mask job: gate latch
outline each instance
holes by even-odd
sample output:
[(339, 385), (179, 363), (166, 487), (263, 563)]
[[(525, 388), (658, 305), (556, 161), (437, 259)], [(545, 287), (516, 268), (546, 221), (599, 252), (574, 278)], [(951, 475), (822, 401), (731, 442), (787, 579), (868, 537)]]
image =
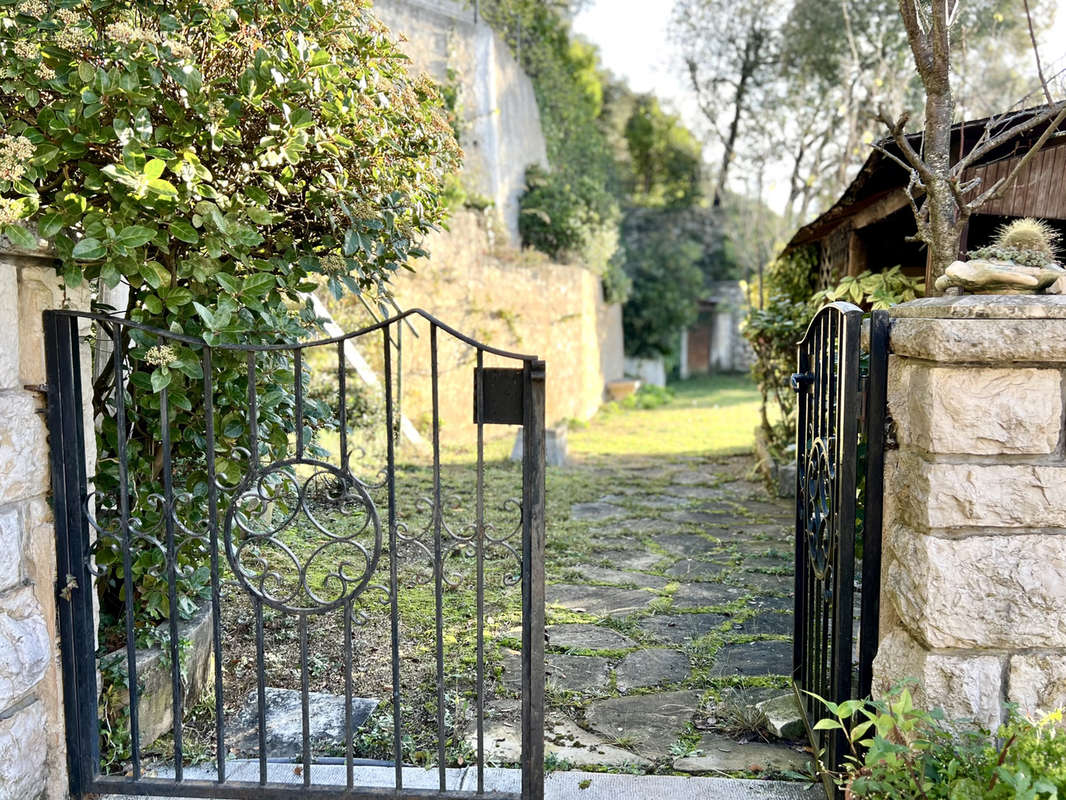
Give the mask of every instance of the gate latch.
[(790, 385), (793, 390), (798, 393), (805, 391), (813, 384), (815, 376), (812, 372), (805, 372), (801, 373), (795, 373), (790, 376)]

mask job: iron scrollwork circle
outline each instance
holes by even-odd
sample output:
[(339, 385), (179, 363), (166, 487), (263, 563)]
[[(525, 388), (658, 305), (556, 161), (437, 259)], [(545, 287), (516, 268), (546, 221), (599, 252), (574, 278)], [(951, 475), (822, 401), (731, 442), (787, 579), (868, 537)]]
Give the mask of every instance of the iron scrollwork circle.
[(808, 450), (803, 473), (803, 507), (805, 532), (809, 563), (817, 581), (824, 581), (832, 568), (835, 546), (832, 528), (832, 489), (836, 472), (829, 445), (823, 438), (816, 438)]
[[(276, 610), (295, 613), (326, 613), (361, 595), (376, 571), (382, 548), (382, 530), (377, 510), (364, 486), (347, 473), (327, 463), (306, 459), (291, 459), (273, 464), (244, 478), (225, 516), (224, 537), (227, 558), (237, 581), (245, 591)], [(291, 542), (285, 541), (284, 533), (298, 523), (304, 526), (302, 545), (313, 547), (308, 555), (298, 555)], [(297, 467), (309, 468), (310, 474), (297, 475)], [(342, 523), (340, 533), (327, 526)]]

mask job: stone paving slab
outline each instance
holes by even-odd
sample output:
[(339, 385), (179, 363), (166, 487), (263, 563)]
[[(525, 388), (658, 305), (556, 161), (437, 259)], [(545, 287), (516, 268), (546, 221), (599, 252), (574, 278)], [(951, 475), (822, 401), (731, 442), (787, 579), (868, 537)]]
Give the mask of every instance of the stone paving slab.
[(589, 521), (597, 521), (622, 516), (627, 512), (623, 507), (612, 503), (598, 501), (586, 503), (578, 503), (571, 506), (570, 515), (572, 520)]
[(727, 772), (749, 771), (758, 772), (770, 770), (803, 770), (811, 760), (809, 755), (797, 751), (786, 745), (757, 742), (740, 743), (727, 737), (715, 734), (705, 733), (697, 745), (698, 754), (675, 760), (673, 764), (674, 769), (682, 772), (703, 773), (716, 771)]
[(666, 570), (667, 574), (678, 579), (692, 581), (712, 581), (720, 578), (728, 572), (729, 568), (721, 563), (695, 558), (684, 558), (674, 564)]
[[(724, 800), (826, 800), (820, 785), (792, 782), (665, 776), (647, 776), (570, 771), (549, 773), (545, 780), (546, 800)], [(485, 789), (489, 791), (521, 794), (521, 770), (489, 767), (485, 769)], [(394, 786), (395, 770), (390, 766), (361, 766), (356, 768), (356, 785), (371, 788), (387, 788)], [(310, 777), (314, 786), (345, 786), (345, 767), (337, 765), (313, 765)], [(412, 788), (437, 789), (438, 772), (417, 767), (403, 767), (404, 784)], [(447, 787), (454, 791), (477, 791), (477, 768), (467, 768), (447, 770)], [(269, 764), (268, 780), (271, 784), (293, 786), (303, 782), (302, 776), (294, 774), (292, 764)], [(231, 780), (258, 782), (258, 762), (229, 762), (228, 771)], [(184, 774), (188, 779), (213, 780), (216, 774), (213, 769), (189, 767)], [(107, 795), (100, 800), (153, 800), (147, 796)], [(160, 772), (170, 778), (172, 772)], [(174, 800), (193, 800), (187, 797)]]
[(690, 690), (614, 698), (593, 702), (586, 711), (586, 721), (593, 730), (606, 737), (617, 739), (623, 738), (632, 741), (634, 750), (642, 755), (653, 759), (669, 755), (670, 749), (698, 709), (701, 692)]
[(619, 632), (606, 627), (583, 623), (569, 623), (571, 624), (549, 625), (546, 630), (548, 646), (592, 650), (618, 650), (636, 647), (636, 642)]
[(679, 651), (665, 648), (653, 648), (633, 652), (625, 657), (617, 666), (615, 670), (617, 688), (622, 692), (628, 692), (634, 689), (679, 683), (689, 676), (690, 664), (688, 657)]
[(646, 570), (654, 567), (664, 558), (660, 554), (647, 550), (642, 549), (624, 550), (608, 549), (594, 553), (592, 560), (609, 564), (627, 570)]
[(629, 571), (588, 565), (570, 569), (572, 573), (579, 573), (579, 577), (590, 582), (602, 584), (610, 584), (622, 586), (633, 586), (644, 589), (662, 589), (671, 581), (661, 576), (648, 574), (637, 571)]
[(656, 595), (650, 592), (638, 589), (626, 589), (613, 587), (591, 586), (572, 584), (553, 584), (546, 587), (546, 601), (548, 606), (557, 605), (576, 611), (581, 611), (596, 616), (623, 616), (645, 609)]
[(545, 658), (545, 666), (546, 680), (561, 690), (577, 692), (602, 692), (607, 685), (609, 674), (609, 661), (603, 657), (562, 654), (548, 654)]
[(745, 594), (744, 588), (718, 583), (711, 583), (692, 583), (682, 584), (672, 596), (672, 601), (674, 606), (682, 609), (720, 606), (728, 604)]
[(721, 545), (699, 534), (682, 532), (658, 534), (652, 538), (654, 542), (668, 552), (678, 555), (688, 556), (701, 555), (719, 552), (723, 549)]
[(789, 613), (782, 613), (770, 611), (765, 611), (745, 621), (737, 626), (737, 630), (751, 635), (777, 635), (792, 636), (794, 627), (793, 615)]
[(723, 676), (738, 675), (744, 676), (785, 675), (792, 674), (792, 642), (780, 640), (770, 640), (724, 645), (716, 655), (713, 670), (715, 674)]
[(640, 630), (658, 640), (678, 645), (697, 639), (716, 629), (724, 622), (729, 619), (728, 615), (709, 612), (669, 615), (657, 615), (646, 618), (637, 623)]

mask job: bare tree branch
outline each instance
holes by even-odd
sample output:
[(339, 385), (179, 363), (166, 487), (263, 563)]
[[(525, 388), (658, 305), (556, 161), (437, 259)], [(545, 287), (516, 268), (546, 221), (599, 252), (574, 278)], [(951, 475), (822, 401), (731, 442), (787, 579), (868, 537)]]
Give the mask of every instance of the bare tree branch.
[[(958, 161), (955, 168), (960, 171), (975, 163), (990, 152), (1012, 140), (1021, 134), (1049, 121), (1066, 108), (1066, 101), (1059, 101), (1034, 114), (1024, 121), (1005, 129), (994, 135), (990, 135), (984, 139), (984, 143), (976, 146)], [(992, 123), (991, 119), (985, 130), (990, 130)]]
[(1032, 15), (1030, 9), (1029, 0), (1023, 0), (1024, 9), (1028, 26), (1029, 33), (1034, 55), (1037, 71), (1047, 104), (1052, 105), (1053, 99), (1046, 79), (1044, 75), (1037, 43), (1034, 30)]
[(904, 113), (894, 122), (884, 109), (879, 109), (877, 119), (885, 125), (893, 139), (899, 148), (904, 158), (910, 165), (906, 168), (915, 170), (923, 182), (928, 182), (933, 176), (927, 164), (920, 154), (914, 150), (904, 130), (910, 114)]

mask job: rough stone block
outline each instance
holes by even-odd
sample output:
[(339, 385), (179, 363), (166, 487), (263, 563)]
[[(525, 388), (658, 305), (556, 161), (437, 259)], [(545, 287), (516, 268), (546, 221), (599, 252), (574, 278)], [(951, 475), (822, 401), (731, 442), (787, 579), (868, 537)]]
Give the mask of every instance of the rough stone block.
[(21, 565), (22, 533), (18, 511), (16, 507), (9, 507), (0, 512), (0, 593), (15, 586), (21, 579)]
[(989, 364), (1018, 362), (1057, 363), (1066, 362), (1066, 319), (1011, 319), (1007, 320), (959, 319), (893, 319), (891, 336), (892, 350), (896, 355), (945, 363), (978, 363)]
[[(5, 325), (15, 325), (19, 317), (18, 277), (16, 268), (12, 264), (0, 262), (0, 320), (6, 320)], [(18, 337), (8, 337), (0, 351), (0, 389), (12, 389), (20, 386), (19, 371), (19, 344)]]
[(1047, 454), (1057, 450), (1061, 428), (1062, 407), (1061, 374), (1058, 370), (1029, 368), (961, 368), (931, 367), (894, 356), (890, 362), (888, 382), (888, 403), (900, 444), (935, 453), (984, 454)]
[(0, 800), (34, 800), (42, 796), (46, 787), (46, 757), (48, 753), (45, 734), (45, 715), (41, 702), (33, 702), (8, 716), (0, 719)]
[(886, 529), (885, 548), (891, 555), (885, 565), (883, 589), (899, 618), (915, 637), (934, 648), (986, 648), (1009, 649), (1066, 647), (1066, 535), (1047, 534), (974, 536), (951, 540), (917, 533), (900, 525)]
[(892, 481), (888, 482), (886, 462), (886, 498), (890, 496), (895, 512), (913, 526), (921, 529), (954, 528), (1066, 528), (1066, 466), (1019, 464), (969, 464), (931, 463), (915, 453), (901, 450), (891, 456)]
[(1007, 693), (1007, 701), (1017, 704), (1020, 713), (1033, 717), (1066, 707), (1066, 653), (1054, 654), (1022, 654), (1011, 656), (1009, 665)]
[(990, 655), (963, 655), (927, 650), (902, 630), (895, 629), (882, 636), (873, 668), (873, 693), (875, 697), (884, 697), (891, 688), (906, 679), (917, 679), (917, 686), (911, 688), (916, 704), (928, 708), (941, 708), (950, 721), (974, 722), (988, 729), (996, 729), (1004, 719), (1001, 701), (1003, 666), (999, 657)]
[(36, 686), (43, 676), (50, 662), (50, 644), (44, 619), (31, 587), (25, 587), (0, 595), (0, 712), (9, 707)]
[(19, 391), (0, 392), (0, 477), (0, 504), (16, 501), (43, 494), (47, 491), (49, 478), (47, 444), (43, 419), (37, 413), (37, 403), (30, 393)]

